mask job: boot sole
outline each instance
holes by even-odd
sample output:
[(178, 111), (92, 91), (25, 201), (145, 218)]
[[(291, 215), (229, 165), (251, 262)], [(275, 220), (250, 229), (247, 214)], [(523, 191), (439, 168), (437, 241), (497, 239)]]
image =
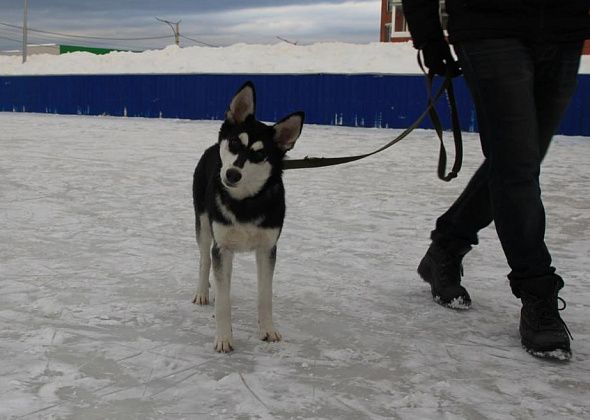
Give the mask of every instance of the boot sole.
[(567, 347), (560, 347), (557, 345), (552, 348), (536, 348), (532, 346), (530, 342), (522, 338), (522, 333), (521, 335), (521, 343), (523, 348), (530, 354), (538, 358), (549, 359), (561, 361), (568, 361), (571, 359), (572, 355), (571, 349)]
[(523, 343), (523, 347), (526, 351), (528, 353), (535, 357), (542, 359), (554, 360), (559, 361), (566, 362), (571, 360), (572, 356), (571, 350), (562, 349), (544, 350), (537, 350), (529, 348)]
[(471, 303), (464, 301), (463, 297), (456, 298), (449, 302), (445, 302), (438, 296), (434, 296), (433, 299), (438, 304), (447, 308), (462, 311), (467, 310), (471, 308)]
[(462, 296), (460, 296), (448, 302), (443, 301), (440, 296), (435, 295), (432, 289), (433, 284), (432, 281), (432, 273), (424, 259), (423, 257), (418, 267), (417, 272), (424, 282), (430, 284), (431, 288), (431, 293), (433, 297), (434, 302), (442, 306), (447, 308), (461, 311), (470, 309), (471, 305), (471, 302), (465, 302)]

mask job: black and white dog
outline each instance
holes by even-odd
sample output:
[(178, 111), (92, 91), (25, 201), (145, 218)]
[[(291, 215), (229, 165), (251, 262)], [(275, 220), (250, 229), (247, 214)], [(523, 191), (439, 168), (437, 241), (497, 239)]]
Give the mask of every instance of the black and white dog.
[(231, 321), (230, 286), (234, 252), (254, 251), (256, 256), (258, 293), (258, 322), (260, 339), (270, 341), (281, 341), (281, 336), (272, 323), (272, 282), (276, 256), (276, 245), (282, 229), (285, 212), (285, 194), (282, 180), (283, 160), (285, 153), (293, 147), (301, 132), (304, 118), (304, 112), (296, 112), (287, 116), (271, 127), (255, 119), (256, 98), (253, 83), (247, 82), (240, 88), (231, 101), (219, 133), (218, 142), (204, 152), (195, 169), (193, 184), (193, 197), (196, 220), (196, 235), (200, 253), (199, 283), (193, 302), (202, 305), (209, 303), (209, 275), (212, 261), (215, 286), (215, 306), (216, 334), (214, 345), (216, 352), (228, 352), (233, 350)]

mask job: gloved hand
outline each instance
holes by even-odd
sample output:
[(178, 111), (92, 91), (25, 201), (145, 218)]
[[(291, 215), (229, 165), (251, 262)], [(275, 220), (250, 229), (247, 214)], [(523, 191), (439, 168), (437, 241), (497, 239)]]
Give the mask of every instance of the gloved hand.
[(448, 69), (451, 77), (455, 77), (461, 75), (461, 70), (458, 63), (454, 59), (452, 55), (448, 43), (442, 38), (438, 40), (427, 42), (422, 49), (424, 59), (424, 63), (431, 73), (443, 76), (447, 74), (447, 69)]

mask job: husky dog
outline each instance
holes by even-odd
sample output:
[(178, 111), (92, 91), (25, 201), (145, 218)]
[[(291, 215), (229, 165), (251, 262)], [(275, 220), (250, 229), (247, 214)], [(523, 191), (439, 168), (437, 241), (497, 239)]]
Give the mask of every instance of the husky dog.
[(196, 166), (193, 182), (193, 198), (196, 220), (196, 237), (200, 252), (199, 283), (193, 303), (204, 305), (209, 303), (209, 275), (212, 261), (215, 286), (215, 306), (216, 334), (214, 345), (216, 352), (229, 352), (233, 350), (231, 319), (230, 288), (234, 252), (254, 251), (256, 257), (258, 292), (258, 316), (259, 338), (268, 341), (281, 341), (281, 336), (272, 323), (272, 281), (276, 258), (276, 245), (282, 229), (285, 212), (285, 194), (282, 179), (283, 160), (285, 153), (293, 147), (301, 132), (304, 118), (304, 112), (292, 113), (270, 127), (255, 119), (256, 99), (254, 85), (248, 81), (240, 88), (231, 101), (220, 130), (217, 143), (205, 151)]

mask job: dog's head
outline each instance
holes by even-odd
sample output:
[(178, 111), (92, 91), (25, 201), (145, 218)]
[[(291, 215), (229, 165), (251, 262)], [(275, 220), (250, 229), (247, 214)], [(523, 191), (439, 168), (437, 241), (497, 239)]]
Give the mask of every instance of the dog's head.
[(256, 194), (263, 188), (270, 177), (280, 176), (282, 169), (282, 161), (287, 151), (292, 149), (301, 132), (304, 119), (304, 112), (295, 112), (285, 117), (271, 127), (255, 119), (256, 98), (254, 86), (251, 82), (247, 82), (240, 88), (231, 101), (219, 134), (219, 147), (222, 166), (220, 175), (221, 181), (232, 197), (239, 199), (247, 198)]

